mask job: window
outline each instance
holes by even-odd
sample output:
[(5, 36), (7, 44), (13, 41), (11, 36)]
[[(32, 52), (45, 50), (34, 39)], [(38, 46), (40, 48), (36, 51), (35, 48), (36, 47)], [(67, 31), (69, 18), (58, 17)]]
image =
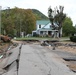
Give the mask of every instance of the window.
[(39, 25), (39, 28), (41, 28), (41, 25)]

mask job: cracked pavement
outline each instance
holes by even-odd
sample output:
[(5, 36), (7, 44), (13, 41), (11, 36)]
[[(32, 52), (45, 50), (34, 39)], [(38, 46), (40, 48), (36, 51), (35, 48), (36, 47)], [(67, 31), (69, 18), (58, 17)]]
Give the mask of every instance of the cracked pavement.
[(68, 68), (65, 63), (65, 61), (56, 54), (39, 45), (31, 44), (27, 45), (29, 44), (25, 45), (22, 45), (20, 57), (19, 64), (18, 75), (76, 75), (76, 73), (75, 73)]

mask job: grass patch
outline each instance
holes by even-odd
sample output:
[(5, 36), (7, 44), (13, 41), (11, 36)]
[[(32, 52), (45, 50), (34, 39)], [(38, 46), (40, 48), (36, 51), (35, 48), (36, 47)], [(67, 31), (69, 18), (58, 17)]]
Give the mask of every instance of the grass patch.
[(58, 38), (45, 37), (26, 37), (24, 38), (16, 38), (15, 40), (19, 41), (23, 41), (32, 40), (57, 40), (65, 42), (69, 42), (70, 41), (68, 37), (63, 37), (58, 39)]
[(48, 38), (44, 37), (27, 37), (23, 38), (17, 38), (15, 39), (19, 41), (28, 40), (51, 40), (53, 38), (47, 37)]

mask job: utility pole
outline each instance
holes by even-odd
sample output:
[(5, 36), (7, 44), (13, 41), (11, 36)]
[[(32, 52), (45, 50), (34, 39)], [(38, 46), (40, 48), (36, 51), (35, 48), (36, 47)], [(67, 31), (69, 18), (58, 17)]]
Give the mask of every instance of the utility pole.
[(0, 42), (1, 40), (1, 12), (2, 6), (0, 6)]

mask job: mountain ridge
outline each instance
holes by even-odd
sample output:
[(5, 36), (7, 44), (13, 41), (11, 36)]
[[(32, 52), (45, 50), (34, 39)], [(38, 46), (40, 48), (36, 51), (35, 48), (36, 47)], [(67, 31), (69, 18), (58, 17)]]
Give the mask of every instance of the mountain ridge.
[(47, 20), (48, 20), (48, 17), (43, 14), (43, 13), (36, 9), (31, 9), (36, 18), (36, 20), (44, 20), (42, 19)]

